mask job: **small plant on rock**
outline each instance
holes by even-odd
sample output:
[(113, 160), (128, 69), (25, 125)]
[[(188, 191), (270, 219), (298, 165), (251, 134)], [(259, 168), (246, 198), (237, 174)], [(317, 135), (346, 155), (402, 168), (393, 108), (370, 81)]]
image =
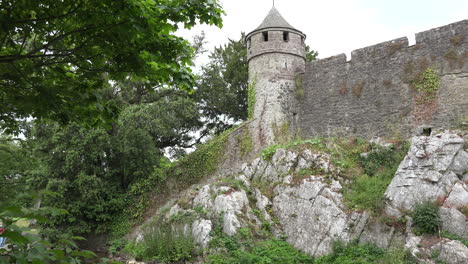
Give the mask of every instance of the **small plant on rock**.
[(415, 227), (415, 233), (419, 235), (422, 234), (435, 234), (439, 232), (441, 224), (441, 221), (439, 212), (439, 208), (433, 203), (427, 202), (416, 206), (411, 216), (413, 217), (413, 227)]

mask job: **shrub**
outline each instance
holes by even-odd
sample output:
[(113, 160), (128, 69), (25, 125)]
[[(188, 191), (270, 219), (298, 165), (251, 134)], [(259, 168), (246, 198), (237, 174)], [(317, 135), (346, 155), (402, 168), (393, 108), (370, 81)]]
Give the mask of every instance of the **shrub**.
[(441, 222), (438, 206), (432, 203), (427, 202), (416, 206), (412, 214), (413, 221), (413, 225), (415, 228), (416, 234), (435, 234), (440, 230)]

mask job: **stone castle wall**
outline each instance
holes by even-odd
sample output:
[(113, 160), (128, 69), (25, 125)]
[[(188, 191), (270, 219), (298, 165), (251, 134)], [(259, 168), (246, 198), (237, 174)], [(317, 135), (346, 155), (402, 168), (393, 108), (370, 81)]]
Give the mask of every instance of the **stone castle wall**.
[[(407, 38), (401, 38), (353, 51), (349, 62), (344, 54), (308, 63), (303, 77), (303, 97), (300, 101), (297, 124), (302, 137), (337, 135), (354, 135), (368, 138), (374, 136), (390, 136), (396, 133), (408, 135), (420, 126), (441, 127), (450, 127), (468, 119), (468, 19), (460, 22), (416, 34), (416, 44), (409, 47)], [(415, 90), (415, 84), (421, 81), (422, 73), (429, 68), (436, 70), (440, 79), (440, 85), (434, 100), (428, 100)]]
[(263, 31), (257, 32), (250, 36), (247, 41), (251, 42), (248, 48), (249, 72), (249, 83), (255, 87), (255, 102), (253, 114), (254, 121), (251, 126), (251, 133), (254, 143), (254, 149), (258, 151), (264, 147), (275, 143), (274, 127), (285, 123), (289, 120), (293, 118), (292, 108), (297, 106), (293, 94), (295, 87), (295, 78), (297, 74), (304, 72), (305, 64), (304, 45), (303, 36), (293, 32), (289, 32), (289, 40), (285, 41), (283, 37), (283, 30), (270, 30), (264, 31), (268, 33), (268, 41), (263, 40)]

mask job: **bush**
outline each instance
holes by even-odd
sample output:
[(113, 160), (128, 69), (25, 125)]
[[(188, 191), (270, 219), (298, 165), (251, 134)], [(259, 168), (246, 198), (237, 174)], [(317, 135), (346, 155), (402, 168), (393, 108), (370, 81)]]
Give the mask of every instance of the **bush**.
[(436, 234), (440, 230), (441, 222), (438, 206), (432, 203), (427, 202), (416, 206), (412, 214), (411, 215), (413, 219), (413, 225), (415, 228), (416, 234), (420, 235), (421, 234)]

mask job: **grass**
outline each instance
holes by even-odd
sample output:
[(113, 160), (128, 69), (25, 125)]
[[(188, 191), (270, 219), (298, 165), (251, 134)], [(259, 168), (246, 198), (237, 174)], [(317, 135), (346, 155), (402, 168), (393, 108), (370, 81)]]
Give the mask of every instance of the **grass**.
[(467, 247), (468, 247), (468, 239), (465, 239), (455, 234), (451, 233), (447, 231), (442, 231), (441, 234), (442, 237), (447, 238), (452, 240), (456, 240), (459, 241)]
[(344, 190), (344, 196), (346, 204), (351, 208), (363, 210), (368, 210), (374, 213), (378, 213), (381, 211), (383, 204), (383, 197), (386, 189), (391, 182), (398, 167), (408, 150), (408, 144), (401, 144), (398, 146), (387, 149), (376, 147), (365, 157), (359, 157), (359, 163), (363, 173), (354, 177), (351, 183)]
[[(294, 149), (311, 149), (315, 151), (326, 153), (330, 155), (332, 164), (340, 170), (339, 176), (351, 181), (344, 186), (344, 194), (345, 202), (350, 208), (362, 210), (369, 210), (377, 214), (381, 210), (384, 192), (390, 183), (399, 165), (405, 156), (409, 147), (408, 143), (398, 140), (394, 140), (393, 146), (386, 148), (372, 144), (365, 140), (357, 138), (317, 138), (306, 140), (299, 140), (283, 145), (272, 145), (266, 148), (262, 152), (262, 158), (270, 161), (279, 148)], [(296, 178), (300, 179), (308, 175), (323, 174), (323, 171), (316, 171), (313, 168), (302, 170), (295, 174)], [(368, 152), (367, 157), (360, 154)], [(337, 175), (330, 175), (334, 177)]]
[(182, 227), (177, 228), (167, 225), (162, 225), (150, 229), (151, 231), (147, 233), (141, 243), (132, 243), (126, 246), (126, 251), (134, 256), (137, 260), (154, 261), (158, 261), (166, 263), (189, 261), (196, 257), (195, 250), (195, 243), (190, 233), (184, 233)]

